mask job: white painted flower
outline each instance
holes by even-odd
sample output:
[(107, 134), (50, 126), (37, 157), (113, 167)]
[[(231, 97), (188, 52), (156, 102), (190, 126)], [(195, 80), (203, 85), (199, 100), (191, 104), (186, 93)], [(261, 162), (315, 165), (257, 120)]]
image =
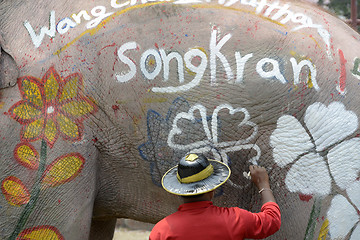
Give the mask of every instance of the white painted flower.
[(360, 138), (352, 138), (352, 139), (345, 141), (331, 149), (327, 155), (329, 164), (330, 171), (335, 181), (340, 188), (344, 190), (345, 189), (358, 178), (358, 174), (360, 171)]
[(285, 181), (288, 188), (291, 192), (299, 192), (310, 195), (316, 194), (321, 195), (329, 195), (331, 188), (331, 174), (340, 188), (345, 189), (348, 184), (355, 181), (358, 172), (360, 168), (360, 138), (355, 138), (343, 141), (348, 137), (355, 132), (358, 127), (358, 117), (351, 111), (347, 111), (342, 103), (338, 102), (333, 102), (327, 107), (320, 103), (315, 103), (308, 107), (305, 114), (304, 121), (306, 127), (305, 129), (295, 117), (289, 115), (285, 115), (279, 118), (277, 123), (277, 127), (270, 137), (270, 144), (273, 148), (273, 154), (274, 160), (280, 167), (284, 167), (290, 164), (290, 169), (287, 174)]
[(333, 198), (329, 209), (327, 215), (329, 222), (329, 230), (331, 239), (344, 239), (351, 232), (349, 240), (358, 240), (360, 235), (360, 217), (359, 213), (360, 205), (360, 182), (355, 180), (346, 190), (346, 192), (350, 201), (342, 195), (337, 195)]
[[(248, 161), (255, 165), (260, 156), (260, 148), (255, 144), (249, 142), (256, 137), (258, 126), (249, 120), (250, 116), (248, 112), (245, 108), (234, 108), (228, 104), (222, 104), (215, 108), (211, 117), (211, 129), (209, 126), (206, 108), (202, 105), (198, 104), (190, 108), (189, 112), (180, 112), (175, 118), (173, 122), (172, 128), (168, 136), (168, 144), (172, 149), (191, 151), (197, 153), (203, 153), (211, 151), (215, 159), (220, 160), (227, 164), (228, 159), (227, 154), (229, 152), (234, 152), (246, 149), (252, 149), (258, 153)], [(240, 128), (246, 126), (252, 128), (252, 132), (250, 136), (234, 141), (219, 141), (218, 133), (219, 131), (218, 126), (219, 112), (222, 111), (227, 111), (231, 115), (238, 114), (242, 116), (237, 126)], [(202, 126), (202, 131), (203, 129), (205, 138), (186, 144), (177, 143), (176, 139), (180, 137), (183, 133), (182, 127), (178, 125), (180, 120), (187, 120), (191, 122), (200, 122)], [(197, 115), (200, 115), (200, 118), (196, 118)], [(197, 135), (194, 132), (192, 134)], [(227, 132), (226, 134), (231, 134)]]

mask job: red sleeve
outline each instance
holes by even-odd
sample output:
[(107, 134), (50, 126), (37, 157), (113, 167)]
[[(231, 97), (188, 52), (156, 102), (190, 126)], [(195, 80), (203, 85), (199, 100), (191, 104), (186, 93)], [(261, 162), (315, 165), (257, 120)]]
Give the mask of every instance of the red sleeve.
[(234, 220), (231, 225), (233, 229), (230, 231), (234, 231), (235, 235), (240, 237), (247, 238), (259, 239), (268, 237), (276, 232), (280, 229), (281, 221), (281, 215), (279, 206), (273, 202), (267, 202), (261, 207), (261, 212), (257, 213), (252, 213), (243, 209), (237, 208), (233, 208), (236, 215), (236, 219), (232, 219)]
[(164, 235), (166, 234), (167, 226), (166, 221), (163, 219), (154, 226), (150, 234), (149, 239), (150, 240), (161, 240), (166, 239)]

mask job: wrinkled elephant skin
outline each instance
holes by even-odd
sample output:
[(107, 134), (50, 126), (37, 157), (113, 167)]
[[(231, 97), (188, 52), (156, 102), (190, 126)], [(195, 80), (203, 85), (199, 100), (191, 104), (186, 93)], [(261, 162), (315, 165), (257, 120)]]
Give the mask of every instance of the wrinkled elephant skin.
[(188, 0), (164, 1), (41, 1), (1, 1), (0, 110), (0, 160), (0, 239), (111, 239), (116, 219), (121, 217), (150, 222), (155, 222), (176, 210), (180, 200), (164, 191), (160, 186), (161, 176), (190, 150), (227, 163), (233, 171), (229, 181), (216, 192), (215, 203), (222, 206), (237, 206), (253, 211), (260, 211), (260, 196), (245, 174), (250, 164), (258, 164), (267, 168), (274, 193), (282, 211), (282, 225), (280, 231), (268, 239), (356, 239), (360, 234), (359, 218), (360, 180), (359, 95), (360, 67), (360, 36), (340, 20), (314, 6), (298, 1), (291, 2), (264, 0), (192, 1)]

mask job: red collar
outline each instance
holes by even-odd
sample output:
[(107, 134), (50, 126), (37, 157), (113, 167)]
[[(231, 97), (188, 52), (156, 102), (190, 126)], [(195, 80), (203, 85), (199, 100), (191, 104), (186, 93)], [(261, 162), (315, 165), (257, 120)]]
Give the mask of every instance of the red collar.
[(201, 208), (206, 208), (212, 205), (213, 205), (212, 201), (200, 201), (198, 202), (186, 203), (179, 206), (178, 210), (180, 211), (184, 211), (189, 210)]

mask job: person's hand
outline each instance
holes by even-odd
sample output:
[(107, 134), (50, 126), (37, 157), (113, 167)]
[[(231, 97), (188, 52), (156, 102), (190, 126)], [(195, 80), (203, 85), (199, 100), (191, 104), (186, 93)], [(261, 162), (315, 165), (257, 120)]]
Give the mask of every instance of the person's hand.
[(258, 166), (254, 165), (249, 166), (252, 181), (260, 191), (258, 192), (261, 194), (262, 202), (263, 204), (267, 202), (276, 202), (271, 189), (270, 188), (269, 177), (267, 172), (265, 168), (263, 167)]
[(256, 186), (259, 190), (263, 188), (270, 188), (269, 179), (269, 177), (265, 168), (263, 167), (258, 166), (254, 165), (252, 165), (248, 168), (250, 169), (251, 179), (252, 181)]

